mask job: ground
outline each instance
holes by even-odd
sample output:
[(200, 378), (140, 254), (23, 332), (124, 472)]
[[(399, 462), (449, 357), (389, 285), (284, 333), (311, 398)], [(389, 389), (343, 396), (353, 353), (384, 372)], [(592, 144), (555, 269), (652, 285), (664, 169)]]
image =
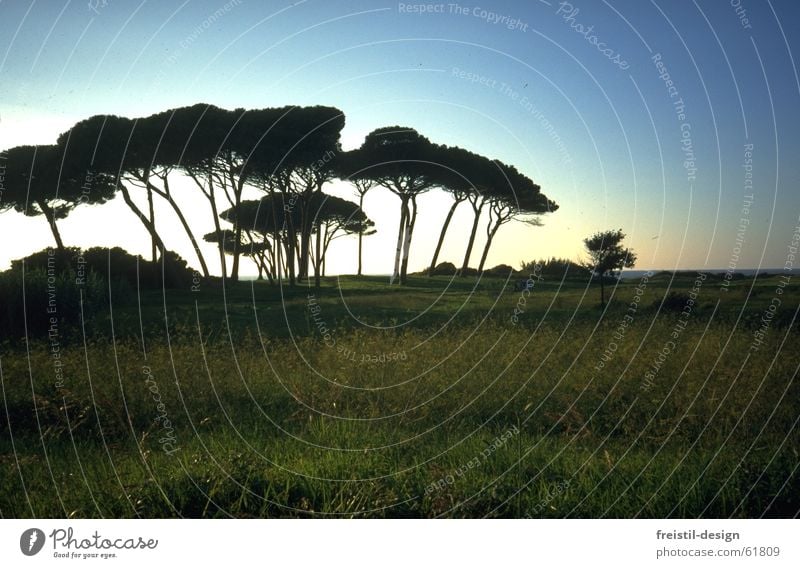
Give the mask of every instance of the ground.
[(389, 286), (387, 277), (325, 278), (322, 287), (279, 288), (262, 282), (202, 282), (196, 290), (151, 290), (111, 299), (111, 307), (61, 333), (57, 366), (48, 338), (6, 341), (0, 348), (3, 405), (0, 420), (0, 514), (5, 517), (293, 517), (300, 516), (407, 517), (792, 517), (800, 510), (798, 490), (800, 391), (797, 380), (800, 287), (777, 277), (735, 280), (726, 288), (718, 277), (689, 274), (620, 282), (607, 306), (599, 307), (599, 291), (581, 278), (537, 275), (532, 290), (514, 291), (517, 278), (411, 278), (407, 286)]

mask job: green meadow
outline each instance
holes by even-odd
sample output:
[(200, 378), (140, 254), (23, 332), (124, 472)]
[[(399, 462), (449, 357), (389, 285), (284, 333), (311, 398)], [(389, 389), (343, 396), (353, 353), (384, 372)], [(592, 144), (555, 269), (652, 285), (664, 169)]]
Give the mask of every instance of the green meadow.
[(4, 517), (603, 517), (793, 517), (800, 509), (798, 418), (800, 414), (798, 310), (800, 287), (777, 276), (735, 280), (724, 290), (719, 277), (709, 276), (693, 294), (697, 275), (660, 275), (606, 287), (612, 300), (601, 308), (597, 287), (582, 280), (543, 276), (528, 292), (514, 290), (514, 280), (410, 276), (407, 286), (390, 286), (386, 277), (326, 278), (320, 287), (272, 287), (262, 282), (203, 281), (193, 289), (113, 293), (103, 309), (48, 338), (8, 338), (0, 348), (2, 403), (0, 407), (0, 513)]

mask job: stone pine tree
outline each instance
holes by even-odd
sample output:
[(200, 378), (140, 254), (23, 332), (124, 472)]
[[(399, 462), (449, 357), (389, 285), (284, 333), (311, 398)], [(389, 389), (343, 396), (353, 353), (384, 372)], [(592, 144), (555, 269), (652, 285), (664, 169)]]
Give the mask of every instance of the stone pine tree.
[(417, 197), (440, 184), (436, 174), (441, 168), (436, 163), (435, 145), (412, 128), (397, 126), (379, 128), (368, 134), (358, 152), (359, 160), (350, 164), (352, 171), (345, 174), (346, 179), (353, 181), (358, 180), (370, 180), (394, 193), (400, 199), (400, 216), (393, 271), (392, 282), (406, 283), (408, 262), (413, 234), (417, 217)]
[(487, 194), (487, 200), (489, 207), (489, 218), (486, 228), (486, 239), (482, 255), (478, 267), (478, 274), (482, 273), (487, 257), (495, 236), (501, 226), (515, 219), (522, 220), (531, 226), (542, 226), (538, 216), (556, 211), (559, 206), (540, 192), (540, 186), (511, 166), (495, 160), (494, 165), (495, 183)]
[(468, 197), (474, 189), (472, 172), (475, 164), (479, 163), (480, 157), (466, 150), (456, 147), (438, 146), (437, 151), (437, 162), (441, 167), (441, 189), (452, 197), (453, 201), (443, 222), (440, 233), (428, 271), (431, 277), (434, 273), (438, 259), (449, 227), (456, 210)]
[(152, 197), (152, 193), (147, 189), (147, 208), (143, 210), (135, 201), (132, 192), (141, 177), (149, 179), (151, 162), (147, 159), (146, 154), (150, 146), (146, 140), (142, 140), (144, 129), (137, 129), (137, 121), (124, 117), (112, 115), (96, 115), (79, 122), (58, 137), (58, 147), (64, 151), (68, 164), (80, 164), (83, 168), (112, 177), (115, 181), (116, 188), (121, 194), (125, 203), (140, 222), (151, 238), (151, 260), (155, 261), (157, 255), (163, 256), (166, 251), (166, 246), (156, 227)]
[(10, 208), (29, 216), (43, 216), (47, 221), (58, 249), (65, 250), (58, 226), (57, 221), (66, 217), (72, 209), (83, 204), (102, 204), (114, 196), (114, 179), (101, 172), (92, 170), (66, 157), (62, 148), (56, 145), (35, 146), (19, 146), (5, 151), (5, 171), (3, 175), (5, 188), (0, 203), (0, 212)]
[[(352, 174), (358, 173), (359, 164), (362, 163), (362, 152), (359, 148), (351, 151), (342, 153), (336, 163), (337, 174), (339, 178), (352, 184), (358, 196), (358, 205), (359, 209), (363, 210), (364, 201), (367, 193), (377, 186), (377, 182), (369, 178), (356, 175), (352, 178), (348, 177)], [(357, 276), (362, 276), (363, 258), (363, 237), (365, 234), (363, 231), (358, 233), (357, 272)]]
[(621, 229), (615, 230), (599, 231), (583, 240), (589, 258), (583, 265), (595, 276), (599, 278), (601, 294), (601, 305), (605, 306), (604, 283), (605, 275), (612, 275), (623, 268), (630, 268), (634, 266), (636, 261), (636, 254), (630, 249), (624, 247), (623, 242), (625, 235)]

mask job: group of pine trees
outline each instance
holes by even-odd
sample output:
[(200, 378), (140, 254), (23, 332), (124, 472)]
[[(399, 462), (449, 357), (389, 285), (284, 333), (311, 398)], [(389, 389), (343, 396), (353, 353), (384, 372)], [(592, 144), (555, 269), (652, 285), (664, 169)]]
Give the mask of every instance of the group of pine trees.
[[(196, 104), (136, 119), (101, 114), (81, 121), (59, 136), (54, 145), (20, 146), (3, 152), (4, 182), (0, 211), (12, 208), (27, 215), (45, 217), (58, 249), (64, 249), (57, 223), (78, 206), (103, 204), (118, 193), (150, 236), (152, 261), (162, 257), (169, 251), (156, 226), (155, 204), (159, 199), (167, 203), (192, 246), (202, 275), (210, 276), (209, 264), (200, 247), (198, 237), (217, 245), (221, 275), (237, 281), (243, 254), (254, 261), (261, 276), (273, 281), (319, 278), (325, 273), (325, 256), (332, 239), (348, 234), (358, 235), (358, 274), (362, 272), (362, 237), (374, 233), (374, 224), (363, 211), (364, 196), (376, 186), (387, 189), (399, 198), (399, 222), (394, 259), (394, 278), (405, 284), (418, 210), (418, 197), (432, 190), (446, 191), (454, 201), (445, 216), (429, 270), (434, 270), (454, 212), (465, 201), (471, 208), (473, 219), (461, 269), (467, 269), (483, 218), (485, 222), (485, 242), (477, 271), (482, 271), (494, 238), (501, 226), (516, 218), (536, 224), (540, 215), (559, 207), (540, 192), (540, 187), (514, 167), (460, 148), (433, 143), (412, 128), (393, 126), (371, 131), (360, 148), (343, 152), (339, 139), (346, 120), (341, 110), (325, 106), (226, 110), (209, 104)], [(189, 179), (207, 205), (214, 231), (199, 236), (196, 219), (189, 219), (176, 200), (171, 186), (178, 175)], [(356, 203), (324, 193), (324, 187), (335, 179), (350, 181), (359, 199)], [(260, 199), (245, 199), (255, 193)]]

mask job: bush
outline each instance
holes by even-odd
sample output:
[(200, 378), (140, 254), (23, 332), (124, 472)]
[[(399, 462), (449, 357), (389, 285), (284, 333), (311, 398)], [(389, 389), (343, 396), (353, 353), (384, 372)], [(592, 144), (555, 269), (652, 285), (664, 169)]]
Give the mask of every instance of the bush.
[(132, 289), (173, 288), (185, 288), (191, 285), (193, 272), (179, 255), (171, 251), (167, 251), (161, 260), (155, 263), (145, 260), (140, 256), (131, 254), (119, 247), (110, 248), (100, 247), (93, 247), (83, 252), (83, 259), (88, 268), (106, 277), (110, 274), (112, 281), (122, 280)]
[(107, 301), (107, 286), (105, 280), (94, 272), (88, 273), (79, 283), (75, 272), (68, 270), (59, 272), (54, 268), (55, 262), (50, 268), (42, 269), (10, 270), (0, 274), (0, 326), (12, 341), (27, 337), (45, 336), (52, 328), (59, 337), (68, 336), (76, 330), (81, 328), (81, 313), (87, 321), (105, 306)]
[(507, 278), (515, 273), (515, 270), (509, 265), (502, 264), (494, 267), (490, 269), (484, 271), (484, 275)]
[(653, 302), (653, 307), (658, 309), (660, 305), (660, 310), (667, 312), (681, 312), (690, 300), (689, 294), (678, 292), (671, 292), (664, 298), (663, 305), (657, 300)]
[(451, 276), (457, 273), (457, 268), (453, 263), (447, 262), (442, 262), (435, 267), (432, 276), (436, 276), (440, 275)]
[(4, 337), (14, 341), (27, 337), (46, 337), (52, 328), (58, 331), (59, 336), (67, 337), (86, 328), (86, 323), (92, 320), (94, 315), (108, 309), (109, 275), (114, 304), (135, 298), (135, 289), (160, 288), (187, 288), (191, 285), (193, 272), (182, 258), (169, 250), (160, 261), (154, 264), (117, 247), (111, 249), (95, 247), (82, 252), (79, 248), (70, 247), (63, 250), (46, 249), (12, 262), (12, 268), (0, 274), (0, 329), (4, 329)]
[(12, 260), (11, 267), (11, 271), (21, 271), (24, 267), (26, 272), (32, 271), (36, 269), (46, 271), (49, 267), (53, 267), (56, 271), (61, 272), (67, 271), (76, 267), (77, 263), (77, 259), (80, 255), (81, 249), (77, 247), (67, 247), (63, 250), (47, 248), (32, 254), (22, 259)]
[(527, 274), (536, 273), (541, 275), (559, 279), (566, 277), (576, 277), (587, 278), (589, 274), (587, 269), (579, 264), (564, 258), (554, 258), (526, 262), (522, 262), (522, 266), (521, 270)]

